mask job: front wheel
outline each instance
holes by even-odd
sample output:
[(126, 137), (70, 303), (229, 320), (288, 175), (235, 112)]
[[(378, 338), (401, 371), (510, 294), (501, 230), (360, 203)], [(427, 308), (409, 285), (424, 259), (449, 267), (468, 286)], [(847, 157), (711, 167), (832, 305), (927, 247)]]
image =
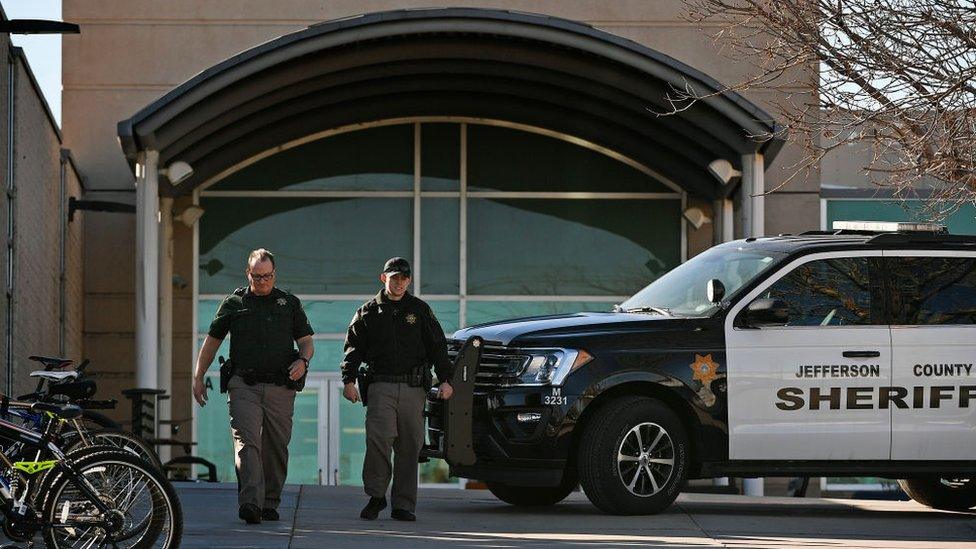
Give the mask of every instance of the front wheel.
[[(44, 499), (41, 506), (43, 519), (50, 525), (44, 532), (44, 539), (48, 547), (91, 547), (107, 545), (131, 548), (178, 548), (181, 540), (183, 524), (180, 502), (170, 483), (152, 466), (128, 452), (96, 447), (68, 457), (80, 476), (77, 480), (64, 470), (46, 478), (41, 488)], [(103, 515), (81, 489), (79, 482), (87, 482), (109, 512)]]
[(522, 507), (533, 507), (552, 506), (562, 501), (576, 488), (577, 482), (574, 478), (563, 482), (560, 486), (552, 487), (539, 487), (515, 486), (494, 482), (488, 482), (487, 486), (490, 492), (500, 500), (511, 505)]
[(675, 413), (661, 401), (647, 397), (632, 396), (610, 402), (597, 412), (587, 426), (581, 442), (578, 462), (580, 482), (586, 495), (595, 506), (607, 513), (625, 515), (656, 514), (667, 508), (676, 498), (687, 475), (689, 458), (687, 437), (684, 427)]
[(918, 503), (937, 509), (957, 511), (964, 511), (976, 507), (976, 478), (953, 478), (921, 477), (920, 478), (902, 479), (898, 480), (899, 485), (906, 494)]

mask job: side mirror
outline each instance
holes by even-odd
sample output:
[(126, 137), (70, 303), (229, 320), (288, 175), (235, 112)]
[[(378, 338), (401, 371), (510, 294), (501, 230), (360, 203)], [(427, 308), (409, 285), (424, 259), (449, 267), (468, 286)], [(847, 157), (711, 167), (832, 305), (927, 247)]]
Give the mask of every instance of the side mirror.
[(776, 299), (759, 299), (749, 304), (745, 312), (745, 324), (750, 327), (779, 326), (785, 326), (789, 321), (789, 308), (786, 302)]
[(709, 302), (714, 303), (720, 303), (725, 295), (725, 288), (723, 283), (717, 279), (710, 279), (706, 285), (706, 295)]

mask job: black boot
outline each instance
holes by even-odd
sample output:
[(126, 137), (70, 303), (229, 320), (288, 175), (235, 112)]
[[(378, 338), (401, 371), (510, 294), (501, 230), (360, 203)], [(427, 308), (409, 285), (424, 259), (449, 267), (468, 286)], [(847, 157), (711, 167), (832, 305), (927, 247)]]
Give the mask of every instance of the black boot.
[(359, 517), (366, 520), (375, 520), (378, 516), (379, 512), (385, 508), (387, 504), (385, 497), (371, 497), (366, 506), (362, 510)]
[(280, 516), (276, 509), (270, 508), (263, 508), (261, 512), (261, 519), (264, 521), (280, 521)]
[(416, 521), (416, 517), (414, 513), (403, 509), (393, 509), (391, 513), (391, 518), (402, 521)]
[(261, 508), (253, 504), (245, 503), (240, 506), (239, 511), (239, 517), (248, 524), (257, 524), (261, 523)]

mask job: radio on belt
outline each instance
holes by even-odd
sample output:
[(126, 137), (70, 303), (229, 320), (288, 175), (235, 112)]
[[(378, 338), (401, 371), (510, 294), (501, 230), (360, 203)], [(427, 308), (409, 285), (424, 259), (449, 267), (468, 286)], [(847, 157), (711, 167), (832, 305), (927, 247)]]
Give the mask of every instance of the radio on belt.
[(590, 312), (500, 321), (458, 330), (449, 341), (449, 350), (463, 371), (454, 398), (446, 403), (431, 395), (428, 402), (429, 440), (424, 456), (445, 458), (454, 477), (483, 481), (498, 499), (520, 506), (556, 505), (579, 485), (597, 508), (614, 514), (650, 514), (668, 508), (686, 479), (715, 477), (864, 476), (893, 478), (915, 500), (936, 508), (963, 510), (976, 506), (976, 259), (976, 237), (949, 234), (944, 226), (931, 223), (837, 221), (830, 230), (734, 241), (713, 247), (671, 270), (608, 312)]

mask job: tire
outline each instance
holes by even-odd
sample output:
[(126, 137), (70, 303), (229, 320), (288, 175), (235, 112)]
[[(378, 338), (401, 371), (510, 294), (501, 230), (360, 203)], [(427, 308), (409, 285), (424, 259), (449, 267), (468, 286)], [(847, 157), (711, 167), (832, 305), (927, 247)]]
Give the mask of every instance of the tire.
[(555, 487), (537, 487), (515, 486), (500, 483), (488, 482), (487, 486), (490, 492), (500, 500), (511, 505), (519, 507), (538, 507), (555, 505), (567, 497), (576, 487), (578, 483), (575, 477)]
[(959, 511), (966, 511), (976, 506), (976, 478), (967, 478), (963, 479), (955, 478), (920, 477), (908, 479), (899, 479), (898, 484), (907, 495), (917, 502), (936, 509)]
[[(656, 514), (670, 506), (677, 496), (688, 472), (689, 456), (687, 436), (680, 420), (674, 412), (661, 401), (646, 397), (633, 396), (619, 399), (609, 403), (599, 410), (586, 427), (581, 441), (578, 459), (579, 476), (582, 487), (590, 501), (599, 509), (609, 514), (628, 515)], [(619, 460), (619, 455), (629, 456)]]
[[(182, 537), (183, 521), (181, 505), (173, 487), (160, 472), (141, 459), (126, 451), (96, 447), (84, 449), (72, 455), (71, 462), (100, 491), (106, 487), (119, 488), (135, 485), (135, 489), (126, 493), (102, 492), (103, 500), (111, 506), (124, 502), (128, 506), (114, 509), (125, 518), (118, 546), (141, 549), (153, 547), (178, 548)], [(94, 512), (68, 476), (61, 471), (47, 477), (41, 488), (43, 501), (40, 507), (42, 519), (56, 525), (69, 509), (81, 514)], [(90, 529), (82, 532), (63, 528), (47, 528), (44, 532), (46, 547), (62, 547), (75, 546), (83, 541), (99, 543), (99, 530)], [(128, 515), (135, 504), (140, 504), (135, 516)], [(88, 535), (94, 539), (78, 540), (82, 535)], [(116, 482), (117, 478), (127, 479), (127, 482)]]
[(88, 439), (89, 445), (75, 432), (68, 440), (66, 452), (70, 452), (88, 446), (111, 446), (128, 452), (141, 458), (154, 466), (157, 470), (162, 471), (162, 464), (157, 454), (145, 441), (128, 431), (117, 429), (100, 429), (86, 432), (84, 436)]
[(81, 418), (83, 425), (91, 429), (97, 428), (110, 429), (121, 429), (122, 425), (105, 415), (95, 411), (84, 409)]

